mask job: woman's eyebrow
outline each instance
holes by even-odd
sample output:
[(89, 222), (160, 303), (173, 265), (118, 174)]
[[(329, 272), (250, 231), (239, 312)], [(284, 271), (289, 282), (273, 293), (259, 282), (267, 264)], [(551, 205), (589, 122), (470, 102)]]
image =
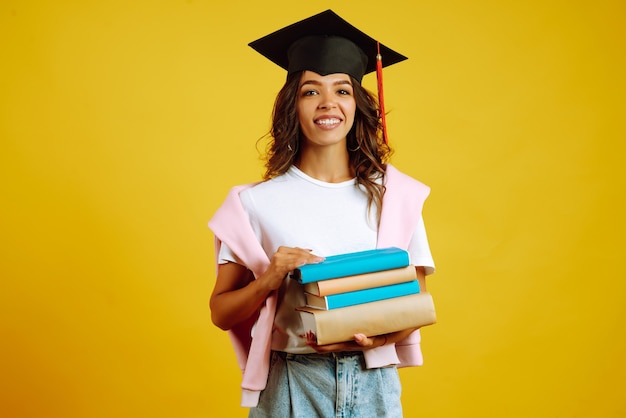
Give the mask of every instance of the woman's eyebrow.
[(301, 83), (300, 87), (302, 87), (306, 85), (314, 85), (318, 86), (322, 84), (322, 83), (316, 80), (305, 80), (305, 81)]
[[(317, 86), (322, 85), (322, 82), (321, 82), (317, 80), (305, 80), (305, 81), (301, 83), (300, 87), (302, 87), (306, 85), (313, 85)], [(350, 80), (338, 80), (333, 83), (333, 85), (347, 85), (345, 84), (352, 86), (352, 84)]]

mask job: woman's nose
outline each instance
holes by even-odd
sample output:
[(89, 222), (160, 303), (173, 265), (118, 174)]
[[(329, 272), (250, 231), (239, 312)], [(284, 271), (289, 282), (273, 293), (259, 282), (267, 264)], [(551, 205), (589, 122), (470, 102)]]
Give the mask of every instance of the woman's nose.
[(336, 102), (333, 97), (332, 95), (321, 95), (321, 99), (318, 107), (321, 109), (328, 109), (336, 107)]

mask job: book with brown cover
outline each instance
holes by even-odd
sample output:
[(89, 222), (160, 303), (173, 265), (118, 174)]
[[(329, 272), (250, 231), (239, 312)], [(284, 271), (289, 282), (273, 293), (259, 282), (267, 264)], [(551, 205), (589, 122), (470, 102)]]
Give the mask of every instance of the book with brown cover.
[(319, 345), (350, 341), (354, 339), (354, 334), (359, 333), (369, 336), (375, 336), (430, 325), (436, 323), (436, 315), (432, 296), (426, 291), (421, 293), (330, 310), (325, 310), (306, 307), (297, 308), (302, 320), (305, 334), (310, 332), (314, 334)]
[(309, 283), (304, 284), (304, 291), (310, 294), (318, 296), (324, 296), (383, 286), (416, 280), (417, 276), (415, 267), (411, 265), (405, 267), (381, 271), (380, 272), (368, 273)]

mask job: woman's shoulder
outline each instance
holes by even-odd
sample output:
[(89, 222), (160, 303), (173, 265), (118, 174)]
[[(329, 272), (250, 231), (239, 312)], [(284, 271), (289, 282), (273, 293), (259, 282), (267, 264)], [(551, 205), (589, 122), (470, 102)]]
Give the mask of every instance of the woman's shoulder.
[(255, 183), (252, 187), (249, 188), (248, 192), (263, 192), (267, 190), (272, 190), (278, 187), (284, 186), (289, 184), (293, 177), (288, 170), (287, 172), (268, 179), (263, 180)]
[(278, 176), (255, 183), (241, 190), (239, 196), (246, 207), (250, 206), (251, 202), (257, 202), (270, 201), (284, 196), (288, 196), (297, 187), (291, 175), (287, 172)]

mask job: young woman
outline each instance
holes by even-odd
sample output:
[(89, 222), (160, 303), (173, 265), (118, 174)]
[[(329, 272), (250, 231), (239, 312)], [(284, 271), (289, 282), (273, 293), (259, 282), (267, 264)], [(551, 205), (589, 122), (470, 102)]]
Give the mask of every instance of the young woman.
[[(250, 417), (401, 416), (400, 384), (396, 366), (421, 364), (418, 331), (411, 329), (380, 336), (356, 334), (353, 341), (322, 346), (305, 337), (296, 307), (304, 305), (304, 293), (297, 281), (286, 278), (290, 271), (305, 264), (321, 262), (326, 256), (383, 247), (396, 246), (407, 249), (416, 268), (421, 290), (426, 290), (425, 278), (434, 268), (421, 215), (421, 209), (430, 189), (386, 163), (391, 150), (383, 140), (382, 116), (375, 97), (361, 86), (362, 76), (375, 68), (376, 42), (331, 12), (327, 11), (271, 34), (250, 45), (288, 70), (287, 81), (276, 98), (264, 182), (235, 187), (209, 224), (216, 237), (217, 278), (210, 302), (213, 323), (230, 333), (240, 366), (244, 370), (242, 406), (251, 407)], [(389, 50), (397, 61), (405, 58)]]

